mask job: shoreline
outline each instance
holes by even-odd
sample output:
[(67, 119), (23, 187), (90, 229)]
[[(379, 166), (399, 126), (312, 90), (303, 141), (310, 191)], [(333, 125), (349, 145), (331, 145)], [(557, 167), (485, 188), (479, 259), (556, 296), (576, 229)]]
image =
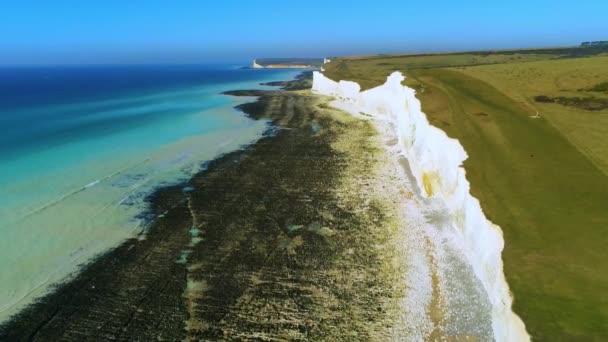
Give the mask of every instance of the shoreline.
[(150, 214), (156, 219), (146, 234), (135, 237), (98, 258), (72, 280), (0, 327), (0, 339), (79, 340), (88, 338), (125, 339), (135, 337), (152, 339), (189, 340), (228, 338), (340, 339), (409, 340), (447, 337), (488, 339), (492, 335), (485, 302), (469, 279), (472, 271), (462, 261), (458, 246), (438, 242), (448, 236), (436, 235), (434, 222), (442, 217), (441, 209), (425, 199), (406, 159), (399, 153), (397, 141), (367, 116), (330, 108), (328, 97), (311, 94), (310, 73), (290, 81), (272, 83), (288, 90), (233, 90), (223, 94), (257, 98), (235, 107), (254, 120), (265, 119), (273, 124), (257, 142), (209, 161), (187, 182), (158, 189), (150, 199)]
[[(252, 121), (233, 107), (252, 100), (221, 95), (223, 90), (249, 88), (268, 89), (258, 83), (291, 78), (299, 71), (236, 71), (231, 65), (179, 67), (164, 66), (141, 71), (142, 77), (159, 78), (159, 83), (139, 89), (134, 85), (121, 94), (97, 94), (98, 99), (80, 98), (77, 93), (63, 100), (75, 102), (47, 107), (51, 111), (57, 111), (57, 119), (69, 126), (84, 122), (90, 135), (77, 128), (64, 142), (60, 133), (56, 143), (42, 144), (36, 149), (17, 150), (19, 158), (3, 158), (2, 197), (6, 200), (0, 215), (0, 229), (4, 238), (0, 243), (1, 254), (6, 266), (0, 272), (0, 324), (37, 298), (49, 293), (55, 286), (74, 276), (83, 266), (146, 228), (139, 220), (146, 208), (145, 198), (160, 187), (188, 181), (197, 171), (201, 161), (211, 159), (257, 140), (267, 128), (267, 120)], [(24, 114), (39, 115), (46, 106), (34, 103), (22, 109)], [(74, 113), (80, 108), (85, 111), (83, 117), (67, 119), (70, 113)], [(97, 67), (87, 68), (93, 78), (101, 76)], [(116, 71), (117, 76), (139, 68), (135, 66)], [(40, 117), (35, 124), (45, 126), (50, 117)], [(196, 84), (178, 84), (180, 79), (192, 79)], [(217, 75), (218, 79), (204, 80), (205, 75)], [(57, 70), (61, 75), (72, 75), (72, 71)], [(108, 111), (100, 110), (102, 105), (111, 105)], [(35, 74), (46, 72), (44, 67)]]
[[(177, 198), (180, 192), (185, 193), (184, 189), (188, 189), (193, 178), (203, 176), (210, 165), (229, 157), (234, 153), (239, 153), (245, 151), (260, 140), (271, 136), (276, 133), (276, 128), (270, 123), (257, 140), (232, 151), (221, 153), (212, 159), (200, 162), (200, 170), (185, 180), (181, 180), (176, 183), (159, 185), (150, 193), (146, 195), (144, 201), (147, 205), (134, 218), (141, 221), (137, 233), (121, 241), (116, 245), (109, 246), (89, 259), (84, 261), (80, 267), (65, 278), (53, 283), (44, 293), (12, 313), (4, 320), (0, 322), (0, 338), (5, 333), (6, 327), (19, 325), (20, 316), (29, 315), (39, 306), (53, 306), (54, 298), (65, 296), (64, 292), (69, 292), (68, 288), (74, 283), (81, 282), (84, 273), (92, 273), (99, 272), (97, 264), (116, 263), (108, 259), (120, 259), (119, 255), (127, 255), (125, 248), (131, 249), (134, 243), (147, 239), (151, 230), (155, 229), (156, 221), (172, 210), (183, 204), (183, 200), (179, 201), (174, 205), (168, 205), (164, 203), (164, 197)], [(262, 118), (255, 119), (240, 109), (240, 107), (252, 102), (235, 97), (236, 106), (231, 107), (257, 122)], [(271, 83), (279, 83), (289, 84), (293, 81), (278, 81), (274, 82), (261, 83), (262, 86), (279, 86)], [(303, 79), (302, 74), (297, 74), (295, 81)], [(217, 95), (227, 95), (222, 92)], [(298, 87), (292, 83), (291, 87)], [(89, 184), (81, 189), (93, 185)], [(262, 93), (266, 90), (258, 90)], [(37, 288), (31, 291), (38, 291)]]
[[(257, 90), (226, 92), (231, 95), (258, 96), (258, 100), (237, 106), (253, 119), (265, 118), (272, 121), (276, 129), (247, 148), (227, 154), (210, 162), (206, 170), (195, 175), (187, 184), (158, 189), (149, 207), (157, 219), (145, 235), (131, 239), (100, 257), (71, 280), (0, 327), (0, 337), (9, 339), (52, 340), (80, 340), (93, 337), (118, 339), (132, 337), (176, 340), (247, 336), (251, 338), (327, 338), (346, 336), (389, 337), (399, 311), (391, 299), (398, 294), (393, 287), (400, 272), (394, 272), (395, 248), (392, 244), (394, 231), (384, 216), (383, 204), (377, 201), (361, 203), (358, 189), (369, 189), (369, 172), (375, 168), (374, 149), (365, 142), (374, 134), (370, 125), (324, 108), (320, 99), (305, 92)], [(308, 79), (298, 80), (303, 90), (311, 86)], [(352, 183), (347, 174), (358, 175), (359, 182)], [(387, 244), (385, 249), (376, 249), (377, 243)]]

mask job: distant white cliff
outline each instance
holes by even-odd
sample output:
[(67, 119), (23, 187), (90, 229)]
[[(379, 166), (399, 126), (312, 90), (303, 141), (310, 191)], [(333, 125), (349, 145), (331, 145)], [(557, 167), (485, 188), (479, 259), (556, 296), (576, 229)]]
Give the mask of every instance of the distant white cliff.
[(256, 59), (254, 59), (251, 66), (252, 69), (315, 69), (315, 66), (311, 65), (303, 64), (289, 63), (279, 63), (263, 65), (258, 64)]
[(399, 71), (391, 74), (384, 85), (362, 92), (360, 87), (356, 82), (344, 81), (336, 82), (327, 78), (321, 72), (314, 72), (312, 90), (317, 93), (334, 97), (333, 106), (356, 115), (363, 113), (390, 127), (398, 138), (399, 153), (408, 159), (411, 171), (424, 196), (440, 198), (449, 210), (452, 228), (464, 241), (467, 256), (476, 276), (482, 284), (492, 306), (492, 327), (495, 339), (499, 341), (529, 341), (530, 338), (521, 319), (511, 310), (512, 298), (503, 271), (502, 253), (504, 242), (501, 229), (488, 220), (482, 211), (479, 201), (470, 194), (469, 186), (462, 163), (467, 157), (467, 153), (458, 141), (450, 138), (441, 130), (431, 125), (422, 111), (420, 102), (415, 96), (415, 90), (401, 84), (405, 77)]
[(266, 67), (263, 66), (258, 64), (257, 62), (258, 61), (254, 59), (252, 64), (252, 68), (257, 69), (261, 69)]

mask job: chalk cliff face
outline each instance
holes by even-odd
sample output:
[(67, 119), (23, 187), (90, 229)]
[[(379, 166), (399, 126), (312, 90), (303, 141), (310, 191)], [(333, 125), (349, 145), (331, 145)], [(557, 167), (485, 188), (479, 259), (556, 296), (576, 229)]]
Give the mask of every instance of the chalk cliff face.
[(251, 67), (253, 69), (312, 69), (316, 68), (312, 65), (296, 64), (274, 64), (262, 65), (258, 63), (257, 64), (257, 60), (253, 60)]
[(399, 71), (391, 74), (384, 85), (361, 92), (359, 84), (348, 81), (336, 82), (327, 78), (321, 72), (314, 72), (313, 92), (334, 97), (333, 106), (356, 115), (365, 114), (391, 127), (398, 139), (399, 153), (408, 159), (410, 167), (423, 196), (440, 198), (448, 209), (455, 234), (463, 241), (468, 259), (476, 276), (482, 284), (492, 306), (492, 327), (496, 341), (526, 341), (530, 339), (520, 318), (511, 311), (512, 299), (504, 274), (501, 256), (504, 245), (502, 231), (485, 217), (478, 200), (469, 193), (469, 186), (462, 163), (467, 157), (466, 152), (457, 140), (449, 138), (443, 131), (431, 125), (422, 111), (420, 102), (415, 96), (415, 91), (401, 84), (405, 77)]
[(263, 66), (258, 64), (257, 61), (258, 60), (253, 60), (252, 64), (252, 68), (257, 69), (262, 69), (266, 67)]

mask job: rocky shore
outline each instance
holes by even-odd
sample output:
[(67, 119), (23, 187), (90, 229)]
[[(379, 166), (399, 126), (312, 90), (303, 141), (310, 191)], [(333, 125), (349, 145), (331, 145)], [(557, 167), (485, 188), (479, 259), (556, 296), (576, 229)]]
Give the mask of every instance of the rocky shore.
[(281, 85), (288, 90), (266, 91), (234, 91), (230, 95), (259, 96), (257, 101), (239, 107), (253, 119), (269, 118), (274, 124), (265, 137), (252, 145), (214, 160), (186, 184), (159, 189), (150, 199), (150, 227), (144, 235), (127, 241), (89, 265), (77, 276), (0, 327), (0, 340), (21, 341), (154, 340), (388, 340), (399, 335), (404, 272), (399, 243), (401, 233), (396, 222), (394, 205), (380, 189), (385, 152), (377, 143), (377, 135), (371, 124), (330, 108), (326, 99), (310, 94), (310, 80), (309, 75)]

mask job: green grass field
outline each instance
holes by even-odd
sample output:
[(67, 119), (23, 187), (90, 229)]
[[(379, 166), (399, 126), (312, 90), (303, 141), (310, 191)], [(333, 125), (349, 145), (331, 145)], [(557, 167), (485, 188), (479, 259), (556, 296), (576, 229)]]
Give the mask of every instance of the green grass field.
[(545, 104), (534, 101), (533, 97), (541, 95), (571, 98), (577, 97), (602, 99), (608, 101), (608, 91), (602, 88), (608, 78), (608, 56), (602, 57), (575, 59), (562, 59), (549, 62), (545, 61), (506, 65), (483, 66), (472, 68), (463, 68), (459, 71), (488, 83), (532, 111), (537, 111), (552, 124), (599, 167), (608, 176), (608, 112), (588, 111), (557, 104)]
[[(581, 101), (608, 98), (602, 84), (608, 81), (608, 47), (451, 54), (338, 58), (326, 66), (326, 75), (331, 78), (357, 81), (366, 89), (383, 83), (390, 71), (401, 70), (408, 78), (405, 83), (417, 89), (424, 110), (432, 123), (460, 141), (470, 156), (465, 164), (473, 195), (479, 199), (488, 218), (502, 227), (505, 239), (504, 259), (506, 276), (515, 297), (514, 310), (524, 321), (533, 339), (545, 341), (578, 340), (608, 341), (608, 205), (608, 110), (587, 110), (558, 103), (535, 102), (534, 97), (541, 95), (554, 97), (577, 98)], [(540, 118), (533, 118), (538, 111)]]

